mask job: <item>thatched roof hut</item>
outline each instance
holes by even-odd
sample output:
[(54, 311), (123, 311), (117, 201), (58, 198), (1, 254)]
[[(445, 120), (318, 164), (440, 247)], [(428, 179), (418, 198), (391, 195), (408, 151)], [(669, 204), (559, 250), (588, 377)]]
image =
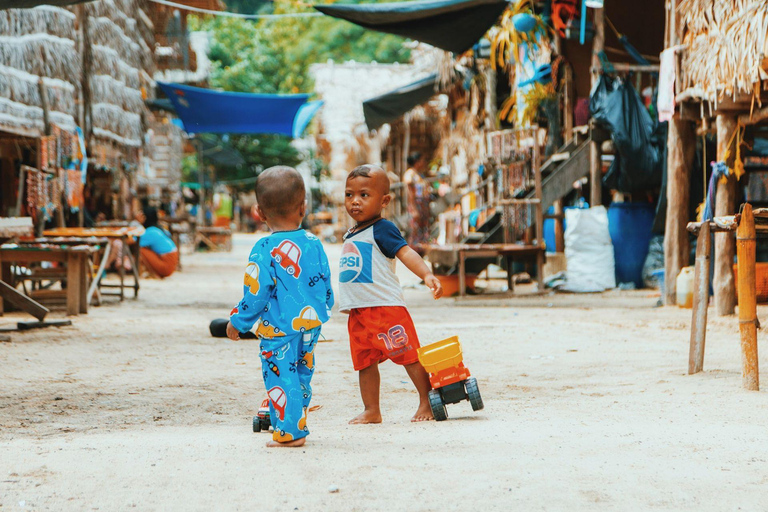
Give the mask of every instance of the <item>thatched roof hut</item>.
[(683, 55), (681, 85), (689, 97), (698, 98), (718, 103), (728, 98), (736, 101), (741, 95), (758, 99), (768, 83), (768, 11), (765, 0), (681, 0), (677, 10), (682, 26), (682, 44), (687, 48)]

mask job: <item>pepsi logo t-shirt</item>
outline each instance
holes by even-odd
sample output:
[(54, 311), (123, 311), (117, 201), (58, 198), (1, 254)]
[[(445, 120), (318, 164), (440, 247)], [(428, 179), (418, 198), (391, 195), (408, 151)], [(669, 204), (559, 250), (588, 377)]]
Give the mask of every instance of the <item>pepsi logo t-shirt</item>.
[(381, 219), (359, 231), (347, 235), (342, 249), (339, 278), (339, 301), (340, 311), (345, 312), (355, 308), (389, 306), (405, 306), (402, 288), (395, 272), (396, 262), (394, 258), (399, 250), (407, 244), (397, 227), (391, 222), (385, 219)]

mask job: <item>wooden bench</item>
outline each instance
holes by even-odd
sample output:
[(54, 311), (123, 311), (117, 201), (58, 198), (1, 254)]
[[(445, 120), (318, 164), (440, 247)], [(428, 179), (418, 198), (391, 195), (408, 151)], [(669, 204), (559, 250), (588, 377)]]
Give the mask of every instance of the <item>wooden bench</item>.
[(202, 227), (198, 226), (195, 230), (194, 248), (198, 248), (201, 243), (214, 251), (232, 251), (232, 233), (229, 228), (221, 227)]

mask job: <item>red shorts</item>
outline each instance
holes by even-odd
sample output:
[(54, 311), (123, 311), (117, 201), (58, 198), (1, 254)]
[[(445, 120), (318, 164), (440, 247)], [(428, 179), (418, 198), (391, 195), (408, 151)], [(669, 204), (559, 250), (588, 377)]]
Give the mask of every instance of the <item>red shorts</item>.
[(418, 361), (417, 350), (420, 346), (413, 322), (406, 308), (401, 306), (383, 306), (352, 309), (349, 314), (348, 327), (352, 360), (356, 372), (389, 359), (400, 365), (409, 365)]

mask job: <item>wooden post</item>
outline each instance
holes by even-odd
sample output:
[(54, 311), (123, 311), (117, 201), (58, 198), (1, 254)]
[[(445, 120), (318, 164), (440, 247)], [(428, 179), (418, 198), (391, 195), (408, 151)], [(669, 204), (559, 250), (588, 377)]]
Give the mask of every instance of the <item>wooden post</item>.
[(664, 248), (665, 268), (665, 292), (664, 301), (666, 305), (672, 305), (676, 303), (676, 279), (681, 269), (689, 264), (689, 235), (686, 229), (689, 212), (690, 190), (691, 175), (690, 170), (693, 160), (695, 148), (695, 131), (692, 124), (675, 117), (669, 124), (667, 149), (667, 203)]
[(555, 252), (559, 253), (564, 252), (564, 218), (563, 199), (554, 200), (553, 207), (555, 216), (554, 223), (555, 245)]
[[(715, 233), (715, 261), (713, 285), (715, 298), (715, 311), (718, 316), (734, 315), (736, 301), (733, 268), (735, 252), (735, 240), (731, 233)], [(736, 214), (736, 179), (730, 175), (723, 184), (719, 179), (716, 185), (716, 195), (715, 216), (719, 217)], [(717, 161), (723, 161), (730, 141), (737, 126), (735, 116), (717, 115)], [(733, 162), (726, 162), (730, 166)], [(734, 155), (733, 149), (730, 154)]]
[(590, 207), (598, 206), (602, 204), (602, 159), (601, 142), (596, 141), (593, 139), (590, 143)]
[(73, 251), (67, 253), (66, 267), (67, 265), (67, 296), (66, 300), (67, 308), (67, 315), (78, 315), (80, 312), (80, 304), (82, 280), (81, 279), (82, 267), (79, 254)]
[(757, 342), (756, 283), (756, 231), (754, 218), (751, 205), (747, 203), (744, 207), (737, 231), (739, 327), (741, 340), (743, 388), (750, 390), (759, 391), (759, 376)]
[(711, 244), (710, 229), (708, 221), (701, 224), (696, 251), (692, 314), (692, 321), (689, 354), (688, 374), (694, 374), (702, 371), (703, 367), (707, 320), (709, 296), (709, 275)]
[(48, 97), (47, 93), (47, 89), (45, 85), (42, 77), (40, 77), (38, 81), (38, 85), (39, 93), (41, 97), (41, 101), (43, 112), (44, 135), (50, 135), (51, 133), (50, 113)]

